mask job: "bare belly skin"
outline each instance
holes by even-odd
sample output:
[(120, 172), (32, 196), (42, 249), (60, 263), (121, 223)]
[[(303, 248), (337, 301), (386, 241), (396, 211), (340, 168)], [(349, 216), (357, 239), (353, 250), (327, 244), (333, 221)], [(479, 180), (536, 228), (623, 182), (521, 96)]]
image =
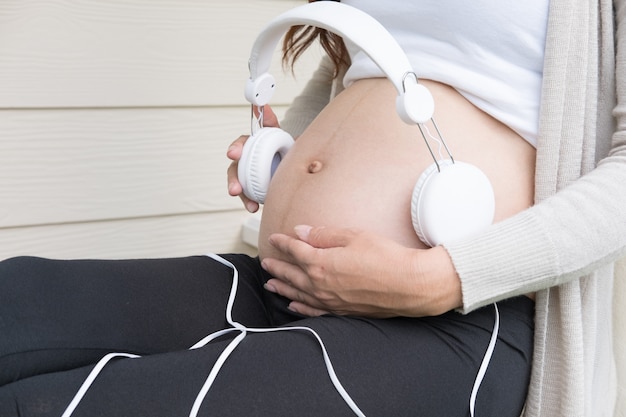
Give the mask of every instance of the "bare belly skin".
[[(297, 225), (352, 227), (372, 231), (410, 247), (425, 247), (415, 234), (411, 223), (410, 200), (413, 188), (421, 172), (434, 162), (416, 126), (410, 126), (401, 121), (395, 111), (396, 91), (387, 79), (368, 79), (356, 82), (334, 99), (300, 137), (280, 165), (272, 180), (263, 211), (259, 242), (259, 257), (280, 257), (267, 241), (269, 235), (277, 232), (293, 235), (293, 228)], [(533, 205), (535, 149), (516, 133), (475, 107), (453, 89), (445, 85), (426, 80), (420, 81), (429, 88), (435, 99), (435, 119), (455, 159), (478, 165), (490, 179), (494, 188), (496, 200), (495, 223)], [(434, 152), (438, 153), (438, 145), (431, 141)]]

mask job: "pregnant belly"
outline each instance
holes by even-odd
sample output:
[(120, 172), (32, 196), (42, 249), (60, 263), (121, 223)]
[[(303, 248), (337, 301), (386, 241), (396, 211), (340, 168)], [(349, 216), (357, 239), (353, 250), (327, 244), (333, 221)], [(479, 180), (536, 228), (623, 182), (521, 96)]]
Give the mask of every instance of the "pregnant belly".
[[(296, 142), (274, 175), (264, 206), (259, 239), (259, 256), (279, 256), (267, 242), (268, 235), (278, 232), (293, 235), (293, 227), (299, 224), (360, 228), (374, 232), (410, 247), (424, 247), (415, 234), (411, 223), (410, 202), (413, 188), (419, 176), (433, 161), (417, 127), (405, 125), (395, 113), (395, 90), (386, 79), (373, 79), (356, 82), (332, 101)], [(534, 161), (534, 149), (516, 134), (469, 103), (452, 88), (423, 80), (435, 98), (435, 118), (455, 158), (479, 166), (492, 181), (496, 198), (496, 222), (532, 205)], [(432, 149), (438, 154), (438, 144), (431, 140)]]

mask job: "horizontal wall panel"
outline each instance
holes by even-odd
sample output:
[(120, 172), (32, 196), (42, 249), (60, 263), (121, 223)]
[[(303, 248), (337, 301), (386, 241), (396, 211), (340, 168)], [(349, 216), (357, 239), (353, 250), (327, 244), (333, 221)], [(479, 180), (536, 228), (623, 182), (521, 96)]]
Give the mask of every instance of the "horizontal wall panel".
[[(105, 107), (234, 105), (244, 103), (243, 90), (248, 75), (247, 64), (252, 43), (263, 26), (272, 18), (281, 12), (306, 2), (298, 0), (231, 0), (227, 1), (181, 0), (146, 1), (142, 0), (88, 0), (66, 1), (36, 0), (2, 0), (0, 7), (0, 108)], [(288, 103), (308, 77), (320, 56), (316, 47), (298, 67), (296, 79), (282, 72), (279, 54), (275, 54), (272, 72), (279, 81), (274, 103)]]
[(241, 239), (242, 224), (248, 216), (247, 212), (242, 210), (233, 212), (162, 217), (104, 222), (42, 226), (8, 229), (0, 229), (0, 260), (15, 256), (26, 255), (66, 259), (77, 258), (94, 258), (107, 259), (173, 257), (204, 254), (208, 252), (222, 253), (229, 252), (255, 254), (255, 249), (243, 243)]
[[(228, 196), (226, 184), (226, 171), (230, 161), (225, 155), (228, 145), (241, 134), (249, 133), (250, 126), (250, 110), (246, 107), (221, 108), (60, 110), (0, 110), (0, 227), (91, 221), (241, 209), (240, 199)], [(277, 113), (282, 114), (283, 109), (278, 108)]]

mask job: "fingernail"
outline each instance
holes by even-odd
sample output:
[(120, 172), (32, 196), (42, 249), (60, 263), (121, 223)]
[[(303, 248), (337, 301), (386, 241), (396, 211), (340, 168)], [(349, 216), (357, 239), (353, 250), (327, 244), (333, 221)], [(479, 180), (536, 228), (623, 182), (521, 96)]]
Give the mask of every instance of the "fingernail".
[(275, 287), (270, 284), (266, 282), (264, 285), (265, 290), (266, 290), (273, 293), (277, 293), (277, 291)]
[(250, 201), (245, 204), (247, 211), (251, 212), (252, 213), (256, 212), (258, 210), (258, 206), (257, 203)]
[(263, 269), (267, 270), (267, 263), (266, 259), (264, 259), (261, 261), (261, 265)]
[(294, 230), (299, 239), (304, 240), (308, 239), (312, 227), (307, 225), (298, 225), (294, 227)]

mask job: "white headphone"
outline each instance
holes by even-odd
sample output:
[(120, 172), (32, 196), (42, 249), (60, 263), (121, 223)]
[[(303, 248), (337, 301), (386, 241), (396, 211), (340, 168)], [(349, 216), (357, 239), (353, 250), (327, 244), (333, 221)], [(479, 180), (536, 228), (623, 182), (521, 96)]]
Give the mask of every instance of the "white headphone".
[[(353, 7), (337, 2), (318, 1), (293, 8), (273, 19), (260, 33), (253, 46), (249, 62), (250, 75), (245, 88), (245, 97), (251, 104), (260, 108), (269, 103), (275, 88), (275, 78), (268, 73), (271, 64), (272, 54), (285, 32), (293, 25), (306, 25), (320, 27), (350, 40), (377, 64), (397, 90), (396, 109), (399, 116), (405, 123), (418, 126), (435, 162), (421, 174), (414, 188), (411, 203), (412, 222), (418, 237), (427, 245), (432, 246), (466, 237), (479, 231), (492, 223), (495, 210), (495, 200), (491, 183), (481, 170), (470, 164), (454, 160), (446, 146), (450, 159), (437, 160), (430, 148), (422, 129), (422, 124), (432, 120), (434, 109), (434, 100), (428, 89), (420, 83), (407, 57), (395, 40), (380, 23), (367, 14)], [(262, 204), (276, 168), (293, 143), (293, 138), (286, 132), (277, 128), (262, 127), (262, 111), (259, 117), (261, 128), (253, 132), (245, 145), (238, 166), (238, 176), (247, 197)], [(446, 144), (439, 133), (441, 143)]]

